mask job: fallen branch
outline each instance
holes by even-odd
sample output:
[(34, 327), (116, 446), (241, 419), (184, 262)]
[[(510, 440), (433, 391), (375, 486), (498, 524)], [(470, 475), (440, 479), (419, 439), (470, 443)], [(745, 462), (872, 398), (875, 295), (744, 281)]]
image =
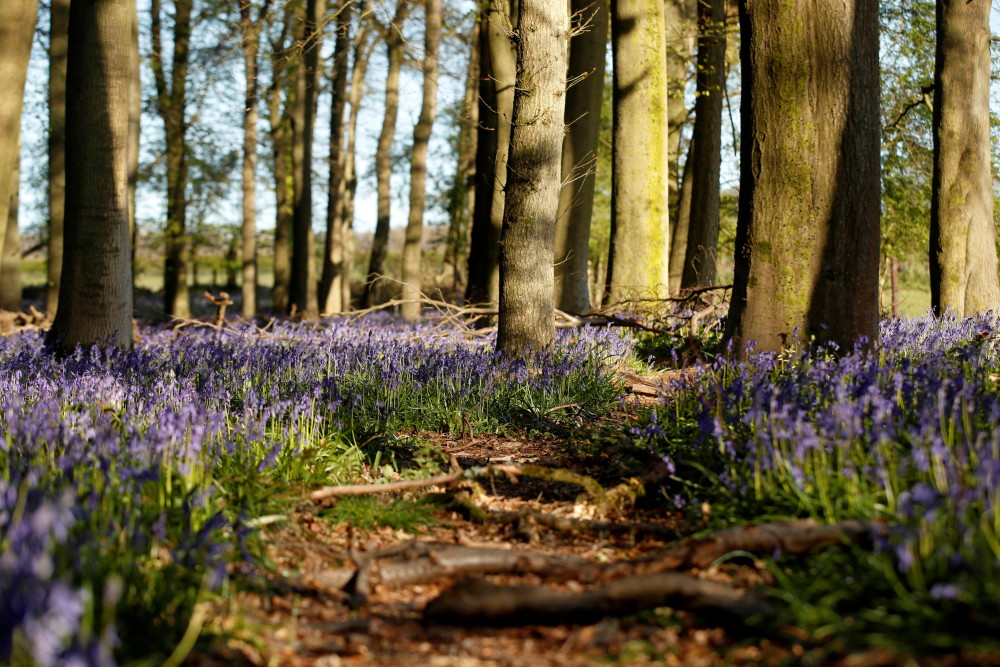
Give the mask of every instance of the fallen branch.
[(315, 501), (335, 497), (368, 495), (380, 493), (391, 493), (432, 486), (452, 484), (464, 478), (464, 472), (456, 472), (425, 478), (378, 484), (347, 485), (339, 486), (327, 486), (310, 493), (310, 499)]
[(467, 625), (512, 626), (535, 624), (591, 623), (607, 616), (622, 616), (661, 606), (709, 613), (724, 621), (742, 621), (749, 617), (767, 613), (770, 608), (757, 598), (725, 585), (684, 574), (671, 572), (651, 575), (627, 577), (582, 593), (575, 593), (529, 586), (499, 586), (480, 579), (462, 579), (426, 605), (423, 618), (428, 621)]

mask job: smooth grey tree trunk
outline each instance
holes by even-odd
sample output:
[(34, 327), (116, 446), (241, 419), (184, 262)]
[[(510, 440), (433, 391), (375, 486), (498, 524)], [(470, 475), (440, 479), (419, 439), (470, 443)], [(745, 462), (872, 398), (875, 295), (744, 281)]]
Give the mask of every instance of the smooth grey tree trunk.
[(67, 83), (65, 248), (59, 307), (47, 340), (64, 351), (79, 345), (99, 345), (129, 349), (132, 345), (132, 274), (129, 230), (128, 145), (129, 99), (132, 42), (130, 36), (134, 12), (133, 0), (95, 0), (72, 3), (69, 28)]
[(0, 92), (0, 181), (0, 248), (4, 247), (7, 227), (8, 207), (12, 174), (17, 167), (19, 146), (20, 126), (24, 89), (37, 11), (37, 0), (1, 0), (0, 5)]
[(128, 176), (129, 226), (133, 283), (135, 283), (137, 269), (136, 258), (138, 243), (138, 227), (136, 223), (136, 196), (139, 173), (139, 165), (141, 130), (141, 121), (143, 106), (141, 71), (141, 57), (139, 51), (139, 22), (137, 5), (133, 2), (129, 4), (133, 12), (132, 21), (129, 92), (128, 151)]
[(991, 3), (987, 0), (938, 0), (936, 14), (937, 31), (933, 117), (934, 133), (934, 159), (932, 184), (930, 250), (932, 308), (939, 314), (951, 309), (959, 316), (968, 316), (1000, 307), (1000, 285), (993, 212), (994, 194), (990, 144), (990, 17)]
[(320, 287), (320, 312), (324, 314), (343, 312), (344, 249), (343, 200), (346, 193), (344, 148), (345, 130), (345, 117), (348, 89), (348, 66), (352, 43), (351, 31), (355, 8), (355, 0), (341, 0), (337, 7), (336, 25), (337, 29), (334, 51), (334, 62), (331, 75), (331, 111), (328, 164), (329, 169), (326, 229)]
[(556, 224), (554, 246), (556, 306), (564, 311), (583, 313), (590, 309), (589, 281), (589, 243), (596, 177), (597, 149), (600, 131), (608, 23), (608, 0), (572, 0), (569, 7), (577, 22), (589, 20), (589, 24), (571, 38), (567, 81), (571, 82), (566, 94), (565, 122), (567, 131), (563, 144), (559, 214)]
[(553, 344), (555, 331), (553, 310), (554, 282), (552, 264), (555, 222), (558, 212), (564, 127), (566, 56), (569, 27), (567, 3), (544, 0), (521, 0), (518, 15), (517, 87), (515, 95), (500, 253), (500, 284), (497, 351), (509, 357), (521, 357), (528, 350), (545, 350)]
[(668, 110), (663, 0), (612, 0), (612, 41), (614, 68), (613, 85), (614, 120), (612, 205), (608, 279), (605, 303), (623, 305), (638, 299), (668, 297), (669, 273), (669, 216), (668, 212), (669, 176)]
[(693, 137), (690, 216), (681, 284), (682, 289), (710, 286), (714, 284), (717, 276), (717, 251), (720, 222), (720, 181), (722, 110), (726, 83), (725, 53), (726, 49), (725, 25), (726, 13), (726, 0), (700, 0), (698, 8), (698, 20), (697, 91)]
[(403, 301), (400, 314), (408, 321), (418, 321), (421, 312), (422, 268), (423, 221), (426, 203), (426, 180), (428, 149), (436, 113), (438, 84), (438, 51), (441, 38), (442, 22), (441, 0), (425, 0), (425, 31), (423, 69), (423, 92), (420, 116), (414, 128), (410, 176), (410, 189), (408, 223), (406, 229), (402, 263)]
[(727, 332), (741, 355), (747, 342), (756, 341), (757, 352), (807, 346), (814, 341), (831, 341), (849, 350), (862, 336), (872, 340), (877, 336), (880, 223), (880, 131), (877, 0), (825, 0), (791, 5), (781, 0), (741, 2), (742, 124), (740, 205), (736, 245), (736, 269)]
[(48, 232), (45, 303), (45, 310), (52, 317), (57, 310), (63, 255), (63, 240), (65, 189), (65, 128), (66, 62), (70, 1), (66, 0), (51, 0), (50, 11), (50, 26), (48, 96), (49, 126), (48, 147)]
[(409, 12), (408, 0), (398, 0), (394, 17), (383, 33), (387, 49), (388, 67), (385, 88), (385, 111), (376, 154), (377, 199), (377, 219), (365, 289), (365, 307), (374, 306), (380, 297), (379, 280), (384, 271), (384, 265), (388, 250), (388, 243), (391, 224), (391, 205), (392, 147), (396, 131), (396, 123), (399, 105), (399, 87), (400, 73), (405, 52), (405, 42), (402, 35), (403, 24)]
[(292, 124), (288, 103), (282, 104), (282, 97), (291, 87), (290, 82), (295, 81), (298, 59), (290, 57), (289, 39), (293, 24), (301, 19), (301, 13), (292, 5), (286, 5), (283, 10), (281, 30), (277, 37), (271, 40), (270, 50), (272, 78), (267, 91), (269, 130), (272, 147), (276, 203), (273, 260), (272, 310), (282, 315), (288, 312), (290, 303), (291, 263), (291, 244), (294, 192), (294, 179), (292, 165)]

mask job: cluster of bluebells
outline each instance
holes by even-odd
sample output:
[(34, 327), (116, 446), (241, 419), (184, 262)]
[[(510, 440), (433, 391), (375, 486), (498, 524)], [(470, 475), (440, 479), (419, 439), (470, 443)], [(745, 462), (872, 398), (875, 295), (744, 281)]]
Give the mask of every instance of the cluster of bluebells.
[[(966, 319), (926, 317), (882, 322), (879, 343), (844, 351), (828, 348), (794, 355), (760, 354), (738, 363), (719, 357), (711, 371), (680, 383), (694, 391), (680, 392), (660, 412), (677, 414), (677, 401), (687, 401), (701, 432), (694, 449), (685, 455), (709, 460), (727, 494), (753, 504), (780, 505), (786, 513), (807, 513), (830, 521), (852, 517), (885, 519), (893, 527), (890, 539), (883, 544), (912, 583), (937, 599), (961, 596), (961, 580), (974, 579), (973, 568), (996, 566), (1000, 553), (1000, 318), (994, 313)], [(647, 427), (647, 443), (656, 448), (658, 426)]]
[(559, 405), (570, 393), (574, 402), (615, 391), (605, 368), (627, 353), (627, 340), (608, 330), (591, 329), (561, 334), (554, 351), (525, 364), (494, 356), (490, 341), (471, 342), (428, 325), (410, 327), (385, 318), (369, 318), (358, 323), (335, 321), (316, 326), (279, 323), (265, 335), (252, 328), (225, 331), (148, 329), (133, 352), (79, 350), (66, 358), (47, 353), (40, 335), (29, 331), (0, 340), (0, 664), (24, 652), (37, 664), (112, 664), (117, 642), (114, 622), (98, 622), (113, 615), (115, 601), (102, 594), (113, 581), (123, 581), (122, 601), (139, 592), (135, 577), (164, 565), (198, 575), (183, 577), (189, 585), (218, 584), (236, 553), (232, 546), (244, 532), (242, 510), (224, 505), (212, 475), (218, 469), (265, 470), (279, 458), (344, 431), (376, 432), (403, 426), (444, 428), (447, 414), (469, 415), (474, 425), (485, 426), (526, 405)]

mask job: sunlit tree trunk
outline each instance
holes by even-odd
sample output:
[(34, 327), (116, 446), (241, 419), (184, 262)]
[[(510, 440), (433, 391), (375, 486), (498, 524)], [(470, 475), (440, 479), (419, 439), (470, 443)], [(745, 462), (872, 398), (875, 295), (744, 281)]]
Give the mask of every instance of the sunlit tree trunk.
[(346, 193), (344, 173), (345, 169), (344, 147), (345, 131), (345, 116), (348, 80), (348, 67), (352, 41), (351, 30), (355, 7), (355, 0), (341, 0), (337, 8), (337, 34), (334, 51), (334, 63), (332, 71), (331, 111), (328, 164), (329, 168), (326, 235), (324, 247), (322, 274), (320, 285), (320, 310), (323, 314), (341, 312), (343, 308), (344, 254), (343, 199)]
[(21, 243), (19, 225), (20, 161), (19, 159), (11, 176), (10, 194), (8, 208), (7, 229), (0, 259), (0, 310), (20, 311), (22, 304)]
[(166, 141), (167, 219), (165, 231), (164, 308), (167, 315), (182, 318), (190, 317), (190, 303), (188, 283), (190, 252), (186, 218), (187, 210), (186, 188), (188, 177), (188, 166), (186, 140), (188, 123), (186, 118), (187, 104), (187, 74), (189, 62), (193, 0), (174, 0), (172, 41), (173, 49), (169, 72), (166, 71), (162, 53), (161, 0), (151, 0), (152, 51), (150, 60), (156, 85), (156, 108), (165, 126)]
[(669, 232), (668, 197), (668, 113), (665, 45), (662, 0), (612, 0), (612, 40), (614, 67), (614, 122), (611, 236), (606, 304), (620, 304), (637, 298), (666, 297), (668, 292)]
[(741, 5), (742, 125), (740, 206), (736, 245), (736, 271), (727, 331), (741, 354), (747, 341), (756, 341), (756, 351), (776, 350), (807, 345), (811, 339), (832, 341), (848, 349), (862, 336), (877, 337), (880, 197), (880, 131), (877, 0), (828, 0), (790, 5), (782, 0), (744, 0)]
[[(700, 0), (664, 0), (664, 22), (666, 30), (666, 65), (668, 96), (669, 100), (668, 109), (669, 200), (672, 212), (676, 209), (680, 195), (679, 186), (679, 152), (683, 129), (688, 121), (690, 113), (684, 102), (687, 82), (695, 68), (691, 58), (695, 51), (697, 31), (697, 8)], [(682, 268), (683, 256), (677, 265), (678, 269)]]
[(282, 94), (291, 94), (289, 82), (295, 80), (296, 59), (290, 57), (288, 43), (293, 23), (300, 17), (293, 6), (285, 6), (280, 34), (271, 42), (271, 62), (272, 78), (267, 91), (269, 130), (272, 146), (276, 204), (273, 261), (272, 309), (277, 313), (284, 314), (288, 312), (290, 303), (291, 263), (291, 236), (294, 198), (291, 148), (292, 144), (289, 104), (282, 104)]
[(464, 301), (469, 244), (469, 237), (474, 210), (476, 177), (476, 162), (479, 116), (478, 90), (480, 86), (481, 60), (480, 54), (483, 40), (482, 23), (476, 20), (470, 42), (469, 65), (467, 69), (461, 116), (458, 120), (460, 124), (458, 142), (456, 173), (450, 190), (448, 203), (449, 225), (444, 265), (452, 272), (452, 290), (457, 300)]
[(252, 15), (252, 0), (239, 0), (241, 40), (245, 75), (242, 180), (242, 222), (241, 229), (242, 251), (242, 313), (244, 318), (254, 318), (257, 312), (256, 191), (257, 145), (259, 115), (258, 108), (258, 58), (260, 31), (270, 6), (270, 0), (264, 0), (255, 19)]
[(96, 0), (72, 3), (69, 27), (67, 83), (65, 249), (59, 307), (47, 340), (64, 349), (93, 344), (124, 348), (132, 347), (132, 280), (128, 190), (128, 131), (132, 40), (128, 38), (134, 15), (134, 0)]
[(50, 9), (48, 96), (49, 125), (48, 148), (48, 205), (49, 209), (46, 277), (45, 310), (51, 316), (57, 311), (59, 288), (63, 257), (63, 231), (65, 188), (65, 132), (66, 58), (70, 1), (66, 0), (51, 0)]
[(382, 128), (379, 138), (376, 157), (377, 199), (377, 217), (365, 290), (365, 307), (375, 305), (379, 292), (379, 277), (384, 273), (384, 265), (388, 250), (391, 216), (391, 205), (392, 147), (395, 135), (399, 103), (399, 86), (400, 72), (405, 51), (405, 44), (402, 34), (403, 23), (409, 12), (408, 0), (398, 0), (394, 18), (384, 32), (388, 61), (385, 89), (385, 108)]
[(139, 51), (139, 26), (138, 9), (135, 2), (130, 2), (130, 9), (133, 13), (132, 20), (129, 91), (128, 152), (128, 180), (129, 226), (132, 271), (134, 285), (137, 271), (136, 259), (139, 232), (136, 220), (136, 210), (137, 200), (136, 196), (139, 171), (139, 162), (141, 127), (141, 119), (143, 106), (141, 72), (141, 57)]
[(698, 46), (697, 91), (692, 154), (690, 219), (681, 285), (682, 289), (714, 285), (716, 277), (716, 259), (720, 221), (720, 183), (722, 111), (726, 73), (725, 62), (726, 40), (725, 36), (726, 0), (700, 0), (698, 8)]
[(517, 85), (514, 104), (505, 207), (500, 247), (500, 284), (497, 350), (510, 357), (522, 356), (527, 348), (542, 350), (551, 346), (554, 340), (553, 287), (552, 259), (555, 222), (558, 214), (563, 137), (564, 133), (566, 54), (569, 35), (569, 16), (566, 3), (547, 0), (521, 0), (518, 15)]
[(993, 210), (994, 195), (990, 145), (990, 40), (990, 0), (938, 0), (933, 120), (934, 128), (934, 164), (932, 181), (930, 253), (932, 306), (939, 314), (950, 308), (959, 316), (967, 316), (1000, 307), (1000, 285)]
[(426, 179), (428, 148), (436, 113), (438, 80), (438, 47), (440, 42), (442, 17), (441, 12), (441, 0), (425, 0), (425, 35), (423, 69), (423, 95), (420, 116), (414, 129), (411, 161), (409, 211), (402, 262), (403, 303), (401, 310), (403, 317), (412, 322), (419, 318), (421, 307), (419, 301), (422, 288), (422, 278), (421, 269), (424, 211), (426, 204)]
[(565, 311), (583, 313), (590, 309), (589, 283), (588, 279), (590, 231), (594, 197), (598, 142), (601, 125), (601, 112), (604, 84), (604, 71), (608, 24), (608, 1), (572, 0), (570, 7), (576, 22), (590, 21), (570, 41), (565, 118), (567, 132), (563, 144), (561, 174), (562, 183), (554, 243), (556, 306)]
[(37, 0), (1, 0), (0, 5), (0, 92), (0, 181), (0, 250), (4, 247), (6, 233), (12, 175), (17, 168), (20, 127), (24, 89), (37, 11)]
[(509, 13), (512, 3), (501, 0), (486, 0), (485, 38), (486, 49), (481, 62), (483, 69), (480, 110), (480, 128), (477, 145), (475, 207), (471, 234), (466, 301), (473, 303), (494, 303), (498, 300), (499, 278), (498, 252), (504, 211), (505, 191), (516, 73), (516, 61), (513, 47), (509, 34), (516, 23), (516, 16)]

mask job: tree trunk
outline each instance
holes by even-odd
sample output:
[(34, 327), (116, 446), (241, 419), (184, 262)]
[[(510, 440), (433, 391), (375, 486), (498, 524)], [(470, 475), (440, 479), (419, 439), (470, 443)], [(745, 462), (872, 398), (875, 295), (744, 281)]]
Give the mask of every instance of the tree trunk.
[(986, 0), (937, 0), (937, 29), (934, 104), (933, 108), (934, 146), (931, 211), (930, 252), (932, 307), (939, 315), (951, 308), (957, 316), (968, 316), (1000, 307), (1000, 285), (993, 211), (994, 199), (990, 144), (990, 1)]
[(682, 275), (681, 288), (694, 288), (714, 285), (716, 278), (716, 258), (720, 220), (720, 184), (722, 111), (726, 80), (725, 58), (726, 44), (725, 30), (726, 0), (700, 0), (698, 8), (698, 44), (697, 91), (693, 140), (691, 198), (689, 227)]
[(18, 159), (11, 177), (6, 236), (0, 257), (0, 310), (15, 311), (20, 311), (22, 306), (21, 243), (19, 225), (20, 159)]
[(186, 139), (187, 122), (186, 113), (187, 72), (190, 48), (192, 0), (174, 0), (173, 49), (168, 85), (162, 53), (161, 22), (161, 0), (151, 0), (152, 28), (151, 64), (156, 85), (156, 108), (165, 125), (166, 142), (167, 218), (165, 233), (164, 308), (167, 315), (180, 318), (190, 317), (190, 303), (188, 281), (190, 258), (189, 241), (186, 228), (186, 190), (188, 170)]
[(469, 236), (474, 208), (476, 180), (476, 163), (479, 116), (478, 91), (480, 84), (481, 58), (480, 54), (484, 40), (480, 20), (474, 23), (470, 44), (469, 65), (467, 71), (461, 116), (458, 120), (460, 124), (458, 142), (456, 173), (449, 195), (449, 226), (447, 239), (445, 263), (452, 270), (452, 291), (456, 300), (464, 301), (464, 291), (467, 281), (463, 276), (463, 269), (467, 269)]
[(301, 65), (298, 69), (295, 100), (292, 110), (293, 129), (294, 201), (290, 301), (290, 309), (306, 320), (316, 320), (319, 316), (315, 265), (314, 238), (312, 227), (312, 157), (319, 71), (319, 54), (322, 42), (322, 19), (325, 12), (325, 0), (307, 0), (305, 17), (300, 44)]
[(291, 234), (294, 198), (291, 147), (291, 120), (288, 110), (288, 104), (282, 105), (282, 93), (288, 91), (290, 79), (294, 81), (296, 60), (290, 58), (287, 44), (293, 23), (298, 15), (293, 6), (285, 6), (281, 33), (271, 44), (272, 78), (267, 93), (269, 132), (272, 144), (276, 201), (273, 266), (272, 306), (274, 312), (284, 314), (288, 312), (290, 304), (291, 260)]
[(756, 351), (780, 350), (791, 346), (800, 347), (812, 340), (830, 340), (848, 349), (862, 337), (877, 337), (880, 192), (880, 138), (877, 0), (824, 1), (791, 5), (780, 0), (757, 0), (741, 3), (742, 119), (742, 165), (734, 289), (727, 330), (741, 355), (747, 341), (756, 341)]
[(135, 2), (130, 2), (130, 11), (132, 11), (132, 30), (130, 34), (131, 42), (129, 92), (128, 149), (128, 188), (130, 252), (134, 286), (136, 275), (136, 256), (138, 244), (138, 227), (136, 221), (136, 195), (139, 172), (139, 163), (142, 109), (143, 105), (141, 73), (141, 58), (139, 50), (139, 26), (138, 9)]
[(17, 167), (23, 95), (37, 11), (37, 0), (1, 0), (0, 5), (0, 91), (4, 91), (0, 98), (0, 250), (4, 247), (6, 234), (12, 176)]
[(131, 34), (134, 0), (96, 0), (72, 3), (69, 26), (67, 82), (65, 252), (58, 311), (47, 339), (66, 351), (78, 345), (102, 345), (127, 349), (132, 347), (132, 280), (128, 190), (128, 129), (132, 40), (121, 38)]
[(337, 12), (337, 35), (335, 44), (331, 94), (331, 113), (328, 162), (329, 170), (327, 220), (320, 294), (320, 311), (325, 314), (343, 311), (344, 252), (343, 199), (346, 193), (344, 173), (345, 169), (344, 149), (345, 117), (348, 77), (348, 63), (352, 44), (351, 29), (355, 5), (354, 0), (341, 0)]
[(270, 0), (264, 0), (255, 20), (251, 15), (252, 4), (250, 0), (240, 0), (240, 26), (245, 75), (244, 130), (242, 176), (242, 293), (243, 299), (242, 314), (245, 319), (253, 319), (257, 314), (257, 297), (256, 202), (255, 192), (257, 157), (258, 115), (258, 57), (260, 32), (270, 5)]
[(344, 271), (342, 285), (342, 310), (349, 311), (352, 305), (351, 279), (354, 257), (354, 245), (353, 222), (357, 181), (355, 160), (357, 127), (358, 120), (365, 89), (365, 78), (372, 49), (376, 42), (370, 39), (372, 23), (370, 10), (362, 13), (359, 27), (354, 46), (349, 102), (351, 107), (347, 129), (347, 139), (344, 159), (345, 163), (342, 231)]
[(668, 113), (665, 46), (662, 0), (612, 0), (612, 42), (614, 66), (613, 88), (614, 124), (611, 236), (606, 304), (623, 304), (631, 299), (667, 296), (669, 279), (668, 150)]
[(423, 97), (420, 115), (413, 134), (408, 224), (406, 230), (402, 267), (403, 296), (404, 302), (401, 308), (402, 316), (409, 321), (419, 320), (421, 306), (418, 302), (422, 289), (422, 274), (421, 269), (424, 211), (426, 204), (426, 179), (428, 146), (436, 114), (438, 80), (438, 49), (440, 41), (442, 20), (441, 0), (425, 0), (425, 38), (423, 68)]
[(65, 167), (66, 59), (70, 2), (66, 0), (51, 0), (50, 11), (50, 28), (48, 94), (49, 126), (48, 149), (48, 203), (49, 209), (45, 304), (45, 311), (53, 317), (57, 309), (63, 258), (63, 241), (65, 189)]
[[(669, 175), (668, 180), (670, 209), (673, 217), (674, 212), (677, 208), (680, 196), (679, 175), (679, 150), (684, 126), (689, 120), (690, 112), (684, 103), (687, 83), (693, 69), (692, 57), (695, 51), (697, 32), (697, 10), (700, 0), (664, 0), (664, 21), (666, 28), (666, 56), (668, 99), (668, 145)], [(683, 258), (682, 256), (677, 267), (682, 268)]]
[(390, 229), (391, 205), (392, 147), (395, 135), (399, 101), (399, 82), (405, 44), (402, 34), (403, 23), (409, 12), (408, 0), (398, 0), (394, 18), (384, 31), (388, 60), (388, 67), (385, 88), (385, 109), (382, 129), (379, 138), (376, 157), (377, 197), (377, 221), (375, 229), (367, 279), (365, 285), (365, 307), (376, 305), (379, 293), (379, 279), (384, 271), (384, 265), (387, 254)]
[(566, 57), (569, 22), (567, 3), (545, 0), (522, 0), (519, 6), (517, 76), (502, 233), (500, 245), (500, 285), (497, 351), (509, 357), (523, 356), (527, 349), (542, 350), (549, 348), (554, 340), (554, 316), (553, 312), (554, 282), (552, 264), (555, 221), (558, 214), (562, 149), (564, 130)]
[(466, 301), (472, 303), (497, 303), (499, 287), (499, 247), (504, 211), (505, 189), (516, 76), (516, 61), (509, 33), (516, 21), (512, 15), (507, 13), (510, 5), (502, 0), (486, 0), (485, 44), (486, 50), (482, 59), (483, 73), (479, 111), (481, 130), (478, 134), (476, 166), (477, 181), (475, 197), (475, 209), (471, 234)]
[(560, 195), (559, 214), (556, 224), (554, 246), (556, 305), (564, 311), (583, 313), (590, 309), (588, 272), (590, 229), (593, 210), (598, 141), (600, 132), (608, 22), (608, 1), (572, 0), (569, 6), (576, 20), (591, 20), (588, 28), (572, 37), (569, 50), (568, 89), (566, 95), (565, 125), (569, 126), (563, 144), (561, 173), (562, 185)]
[(693, 175), (693, 165), (694, 141), (689, 142), (679, 194), (677, 202), (676, 215), (672, 222), (670, 239), (671, 253), (669, 263), (669, 288), (670, 294), (676, 296), (680, 291), (687, 249), (691, 214)]

